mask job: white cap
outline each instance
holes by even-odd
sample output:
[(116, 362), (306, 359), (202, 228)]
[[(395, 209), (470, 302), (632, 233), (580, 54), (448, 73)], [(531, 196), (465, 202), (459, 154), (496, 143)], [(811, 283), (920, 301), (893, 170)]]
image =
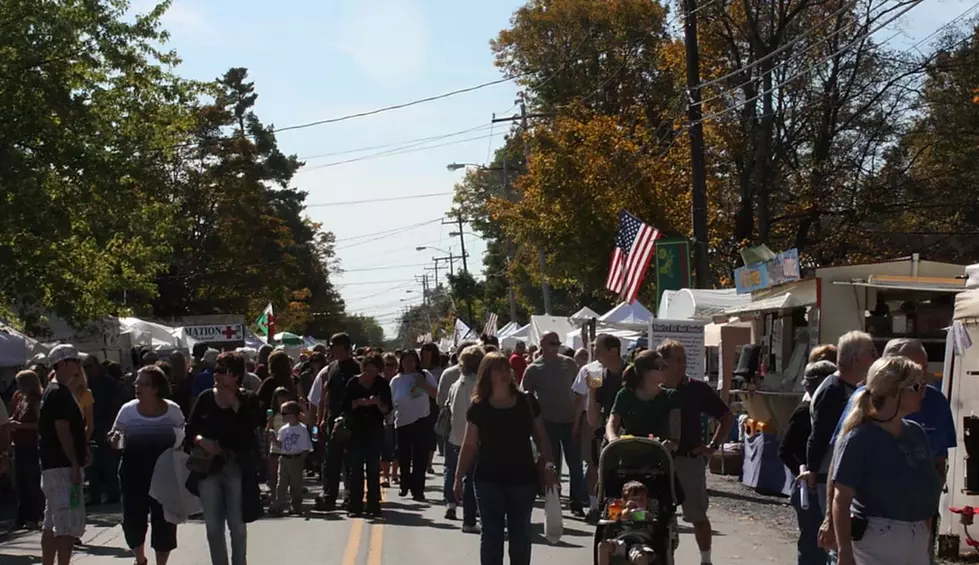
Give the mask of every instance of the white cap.
[(80, 354), (74, 346), (69, 344), (61, 344), (54, 347), (48, 354), (48, 362), (53, 366), (62, 361), (69, 360), (80, 360), (81, 358)]

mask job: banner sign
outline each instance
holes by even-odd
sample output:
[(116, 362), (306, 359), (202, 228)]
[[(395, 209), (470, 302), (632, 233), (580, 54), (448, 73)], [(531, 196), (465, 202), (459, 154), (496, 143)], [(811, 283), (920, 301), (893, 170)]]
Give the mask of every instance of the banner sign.
[(649, 348), (654, 349), (665, 340), (674, 340), (683, 345), (687, 360), (687, 376), (701, 380), (706, 380), (706, 362), (705, 329), (706, 321), (700, 320), (670, 320), (659, 319), (649, 321)]
[(658, 239), (655, 244), (656, 249), (655, 260), (656, 284), (656, 304), (654, 310), (658, 309), (659, 302), (665, 290), (679, 290), (691, 287), (691, 277), (689, 241), (685, 239)]
[(187, 336), (197, 341), (204, 342), (224, 342), (243, 341), (244, 337), (243, 324), (217, 324), (214, 325), (185, 326), (183, 329)]
[(797, 248), (777, 254), (775, 258), (769, 261), (748, 266), (737, 268), (734, 274), (737, 294), (745, 294), (802, 279)]

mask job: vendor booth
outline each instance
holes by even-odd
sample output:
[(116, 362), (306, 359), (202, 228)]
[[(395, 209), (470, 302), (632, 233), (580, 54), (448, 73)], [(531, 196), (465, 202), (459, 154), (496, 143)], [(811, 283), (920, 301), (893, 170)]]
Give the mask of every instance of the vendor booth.
[[(960, 553), (976, 556), (976, 547), (971, 540), (979, 540), (979, 527), (969, 528), (962, 524), (961, 509), (979, 508), (979, 280), (976, 289), (960, 293), (955, 299), (952, 325), (947, 334), (946, 344), (948, 355), (943, 381), (943, 391), (949, 399), (956, 430), (958, 445), (950, 450), (948, 457), (947, 490), (943, 495), (940, 506), (939, 557), (946, 559), (957, 559)], [(953, 507), (961, 512), (952, 512)]]

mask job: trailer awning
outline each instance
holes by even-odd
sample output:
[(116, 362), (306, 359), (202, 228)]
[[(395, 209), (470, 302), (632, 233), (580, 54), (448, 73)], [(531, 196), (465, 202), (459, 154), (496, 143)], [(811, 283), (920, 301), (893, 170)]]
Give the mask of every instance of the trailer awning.
[(964, 285), (958, 288), (949, 286), (939, 285), (917, 284), (901, 284), (874, 282), (847, 281), (833, 281), (834, 285), (859, 286), (860, 287), (873, 288), (883, 290), (901, 290), (910, 291), (933, 292), (958, 293), (965, 291)]
[(776, 311), (794, 308), (800, 305), (798, 300), (790, 293), (783, 294), (741, 305), (730, 308), (724, 311), (724, 316), (730, 316), (760, 312)]

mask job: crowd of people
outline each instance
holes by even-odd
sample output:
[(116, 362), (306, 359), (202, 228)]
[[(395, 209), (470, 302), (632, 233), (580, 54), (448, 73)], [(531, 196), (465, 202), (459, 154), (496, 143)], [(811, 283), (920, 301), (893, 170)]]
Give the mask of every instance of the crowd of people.
[[(599, 512), (596, 489), (598, 456), (603, 446), (623, 434), (657, 437), (671, 447), (684, 491), (683, 514), (694, 526), (704, 565), (711, 563), (710, 523), (707, 518), (706, 458), (730, 432), (735, 417), (707, 384), (687, 377), (685, 352), (678, 342), (666, 342), (627, 363), (619, 339), (605, 334), (596, 337), (593, 355), (563, 347), (557, 334), (542, 335), (539, 344), (520, 343), (505, 353), (491, 335), (458, 344), (451, 357), (429, 342), (418, 350), (390, 351), (355, 345), (341, 332), (297, 361), (267, 345), (255, 353), (195, 348), (190, 356), (175, 350), (162, 359), (151, 350), (141, 354), (139, 368), (124, 376), (118, 365), (98, 361), (67, 344), (57, 346), (34, 366), (19, 373), (9, 419), (0, 419), (12, 447), (18, 496), (18, 527), (42, 530), (42, 564), (66, 564), (84, 532), (87, 506), (121, 503), (123, 534), (137, 565), (147, 563), (150, 550), (157, 564), (166, 564), (177, 543), (177, 525), (168, 520), (166, 504), (151, 495), (156, 461), (171, 448), (187, 453), (187, 489), (199, 498), (213, 565), (246, 564), (247, 524), (265, 515), (303, 514), (304, 494), (316, 478), (322, 487), (313, 507), (320, 511), (344, 510), (351, 517), (381, 518), (381, 488), (398, 485), (401, 496), (423, 503), (435, 453), (445, 455), (441, 499), (447, 520), (461, 520), (461, 531), (480, 535), (480, 562), (485, 565), (503, 564), (506, 538), (510, 564), (530, 564), (531, 516), (535, 499), (551, 486), (560, 489), (561, 466), (566, 465), (569, 477), (568, 512), (595, 523)], [(707, 440), (701, 422), (705, 413), (719, 421), (715, 435)], [(589, 377), (589, 357), (598, 361), (602, 375)]]
[(887, 343), (880, 358), (870, 334), (852, 331), (842, 336), (837, 344), (813, 348), (805, 372), (806, 396), (791, 418), (780, 447), (781, 458), (789, 468), (800, 472), (791, 500), (799, 518), (798, 565), (925, 565), (933, 563), (940, 497), (945, 482), (948, 450), (956, 446), (955, 426), (948, 401), (927, 369), (927, 353), (921, 341), (913, 339), (894, 339)]

